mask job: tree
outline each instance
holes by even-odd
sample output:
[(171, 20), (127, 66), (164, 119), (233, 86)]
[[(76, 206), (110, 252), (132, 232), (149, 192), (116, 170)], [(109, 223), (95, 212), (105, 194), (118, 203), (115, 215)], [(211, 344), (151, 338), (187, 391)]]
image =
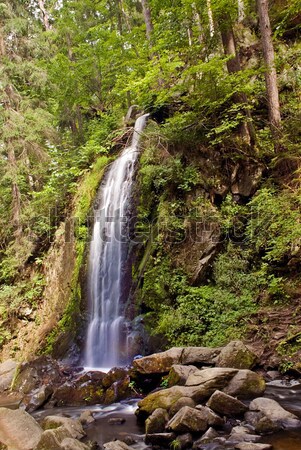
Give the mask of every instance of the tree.
[(275, 139), (279, 138), (279, 134), (281, 127), (281, 120), (279, 96), (275, 63), (275, 58), (271, 26), (269, 16), (269, 5), (268, 0), (257, 0), (257, 7), (259, 18), (261, 37), (265, 67), (265, 77), (267, 97), (268, 104), (269, 118), (272, 133)]

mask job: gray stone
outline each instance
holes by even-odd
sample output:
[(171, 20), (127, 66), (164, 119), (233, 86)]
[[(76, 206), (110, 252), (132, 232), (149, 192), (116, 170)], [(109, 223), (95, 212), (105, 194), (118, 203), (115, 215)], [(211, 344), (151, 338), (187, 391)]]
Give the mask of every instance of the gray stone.
[(228, 367), (240, 369), (251, 369), (255, 365), (259, 358), (251, 351), (240, 341), (232, 341), (222, 349), (217, 359), (216, 367)]
[(10, 359), (11, 360), (7, 360), (0, 364), (0, 393), (1, 393), (10, 389), (13, 380), (17, 371), (17, 369), (19, 364), (15, 361)]
[(42, 428), (45, 430), (52, 429), (56, 429), (60, 427), (64, 427), (68, 431), (71, 438), (78, 439), (82, 438), (86, 434), (83, 429), (81, 422), (77, 419), (73, 419), (59, 416), (47, 416), (42, 422)]
[(191, 374), (197, 370), (198, 369), (194, 366), (188, 365), (187, 366), (183, 365), (173, 365), (171, 369), (170, 370), (168, 378), (168, 383), (169, 387), (176, 385), (185, 385), (186, 382), (190, 374)]
[(168, 414), (166, 410), (161, 408), (158, 408), (149, 416), (145, 423), (145, 430), (146, 434), (151, 434), (164, 432), (165, 431), (165, 427), (168, 421)]
[(62, 450), (62, 448), (61, 443), (67, 438), (72, 438), (72, 436), (68, 429), (67, 430), (64, 426), (60, 426), (60, 427), (52, 429), (48, 429), (43, 432), (40, 440), (38, 444), (35, 449), (36, 450)]
[(207, 407), (208, 406), (216, 412), (230, 417), (239, 415), (243, 414), (247, 411), (247, 407), (242, 402), (237, 399), (226, 394), (218, 390), (216, 390), (207, 403)]
[(265, 382), (262, 376), (258, 374), (247, 369), (243, 370), (239, 370), (237, 374), (233, 377), (229, 384), (223, 390), (226, 394), (240, 398), (251, 398), (260, 396), (264, 393), (265, 389)]
[(170, 417), (174, 416), (182, 407), (187, 406), (194, 408), (196, 405), (195, 401), (192, 398), (188, 397), (182, 397), (174, 403), (170, 408), (169, 411)]
[(169, 447), (169, 444), (176, 439), (176, 434), (171, 432), (166, 432), (168, 433), (160, 433), (150, 434), (146, 435), (145, 439), (145, 443), (157, 446), (157, 445), (161, 447)]
[(131, 450), (131, 447), (130, 447), (125, 443), (119, 440), (115, 440), (117, 441), (113, 441), (103, 444), (104, 449), (111, 450)]
[(95, 420), (91, 411), (90, 410), (86, 410), (82, 412), (79, 418), (79, 420), (83, 425), (93, 423)]
[(272, 446), (269, 444), (261, 444), (249, 443), (243, 442), (245, 443), (240, 443), (235, 446), (235, 449), (240, 450), (268, 450), (272, 449)]
[(220, 427), (224, 425), (224, 419), (222, 418), (213, 411), (213, 410), (206, 406), (201, 405), (197, 405), (196, 408), (199, 412), (200, 411), (208, 425), (211, 426)]
[(41, 438), (42, 430), (38, 423), (26, 412), (22, 410), (12, 410), (5, 408), (0, 408), (0, 442), (6, 446), (8, 450), (31, 450), (35, 448)]
[(53, 392), (52, 386), (48, 386), (44, 385), (44, 386), (40, 387), (29, 396), (28, 395), (28, 399), (24, 398), (22, 403), (26, 405), (26, 411), (31, 412), (35, 411), (36, 410), (47, 402), (47, 401), (51, 396)]
[(199, 439), (194, 442), (193, 447), (195, 449), (199, 448), (200, 445), (209, 443), (219, 436), (217, 432), (214, 428), (210, 427)]
[(184, 450), (192, 447), (193, 439), (191, 434), (189, 433), (184, 433), (186, 434), (179, 435), (173, 442), (173, 443), (174, 448), (181, 449), (179, 450)]
[(257, 442), (260, 440), (260, 436), (252, 434), (251, 433), (249, 428), (242, 426), (236, 426), (235, 428), (234, 426), (229, 437), (227, 441), (227, 443), (236, 444), (242, 442)]
[(206, 431), (208, 427), (208, 423), (205, 416), (202, 411), (185, 406), (169, 421), (167, 425), (167, 429), (169, 429), (178, 433), (182, 433), (191, 432), (193, 433)]
[(217, 389), (222, 389), (226, 387), (231, 379), (237, 374), (238, 370), (230, 368), (207, 368), (209, 369), (198, 370), (191, 374), (188, 378), (185, 384), (187, 386), (203, 386), (207, 390), (212, 393)]

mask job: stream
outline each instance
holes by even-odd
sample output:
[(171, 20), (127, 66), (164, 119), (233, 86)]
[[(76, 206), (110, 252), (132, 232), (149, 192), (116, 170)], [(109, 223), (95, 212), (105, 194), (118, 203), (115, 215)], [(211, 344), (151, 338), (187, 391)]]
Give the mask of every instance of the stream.
[[(105, 443), (117, 439), (124, 440), (125, 437), (130, 437), (136, 444), (132, 446), (137, 449), (142, 449), (146, 447), (143, 438), (144, 429), (142, 425), (137, 424), (135, 413), (138, 400), (134, 399), (106, 406), (102, 405), (96, 405), (88, 407), (72, 407), (56, 408), (37, 411), (32, 415), (39, 421), (49, 415), (60, 415), (74, 418), (78, 418), (83, 411), (90, 410), (96, 420), (86, 428), (87, 436), (85, 441), (95, 441), (101, 446)], [(275, 400), (281, 404), (284, 408), (297, 415), (301, 418), (301, 383), (294, 381), (289, 383), (285, 381), (275, 381), (267, 384), (266, 392), (264, 396)], [(262, 437), (261, 442), (273, 444), (273, 450), (301, 450), (301, 429), (293, 429)], [(123, 424), (109, 423), (112, 418), (124, 419)]]

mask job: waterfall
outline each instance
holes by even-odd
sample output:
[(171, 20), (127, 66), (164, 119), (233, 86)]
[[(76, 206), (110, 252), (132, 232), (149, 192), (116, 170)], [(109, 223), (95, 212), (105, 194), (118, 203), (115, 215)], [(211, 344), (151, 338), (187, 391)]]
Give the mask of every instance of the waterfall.
[(138, 151), (139, 139), (147, 121), (148, 113), (136, 119), (131, 145), (125, 148), (119, 157), (111, 166), (99, 191), (99, 204), (95, 210), (93, 231), (90, 247), (88, 273), (88, 305), (89, 319), (84, 357), (85, 366), (91, 368), (108, 368), (125, 365), (128, 361), (127, 335), (128, 337), (127, 323), (124, 313), (124, 305), (127, 299), (129, 278), (127, 261), (130, 241), (129, 222), (131, 211), (131, 197)]

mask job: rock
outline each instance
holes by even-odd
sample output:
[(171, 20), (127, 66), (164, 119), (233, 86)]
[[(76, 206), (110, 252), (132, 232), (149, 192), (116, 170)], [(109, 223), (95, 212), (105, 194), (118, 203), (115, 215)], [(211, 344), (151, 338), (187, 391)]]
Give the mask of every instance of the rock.
[(234, 426), (229, 437), (226, 443), (235, 444), (242, 442), (257, 442), (260, 440), (260, 436), (256, 435), (250, 433), (250, 431), (247, 427), (241, 426), (236, 426), (235, 428)]
[(196, 403), (192, 398), (188, 397), (181, 397), (170, 407), (169, 412), (169, 413), (171, 417), (175, 415), (182, 407), (187, 406), (194, 408), (196, 405)]
[(229, 368), (210, 368), (208, 369), (198, 370), (191, 374), (188, 378), (185, 385), (188, 386), (204, 386), (205, 390), (208, 390), (208, 392), (213, 393), (217, 389), (222, 389), (226, 387), (231, 379), (237, 374), (238, 370)]
[(260, 396), (264, 393), (266, 385), (264, 380), (262, 376), (256, 373), (246, 369), (245, 370), (241, 370), (235, 375), (227, 386), (223, 390), (226, 394), (240, 398), (251, 398)]
[(128, 374), (128, 370), (127, 370), (123, 368), (119, 368), (115, 367), (116, 368), (112, 368), (107, 374), (104, 374), (104, 376), (102, 379), (102, 384), (105, 388), (109, 388), (111, 385), (117, 381), (118, 381), (122, 380), (126, 378)]
[(57, 388), (54, 392), (51, 400), (59, 406), (73, 406), (90, 405), (98, 403), (102, 403), (104, 400), (104, 390), (98, 379), (92, 377), (87, 380), (86, 376), (82, 376), (74, 380), (66, 382)]
[(146, 434), (151, 434), (164, 432), (166, 424), (167, 424), (168, 420), (168, 414), (166, 410), (161, 408), (158, 408), (148, 417), (145, 423), (145, 430)]
[(168, 384), (170, 387), (176, 385), (185, 385), (186, 382), (190, 374), (191, 374), (197, 370), (198, 369), (194, 366), (188, 365), (189, 366), (179, 365), (173, 365), (171, 369), (170, 370), (168, 377)]
[(157, 433), (153, 434), (150, 434), (146, 435), (145, 439), (145, 443), (148, 444), (155, 445), (153, 446), (168, 447), (176, 438), (176, 434), (174, 433)]
[(219, 416), (212, 410), (209, 407), (201, 405), (197, 405), (196, 408), (197, 410), (201, 412), (205, 420), (209, 426), (222, 427), (224, 424), (224, 419)]
[(121, 425), (125, 423), (126, 421), (126, 419), (122, 417), (115, 417), (113, 418), (109, 418), (108, 420), (108, 424), (111, 425)]
[(33, 391), (35, 391), (43, 386), (43, 385), (48, 386), (59, 385), (64, 378), (60, 370), (58, 363), (49, 356), (42, 356), (33, 361), (21, 364), (13, 384), (13, 390), (21, 392), (23, 394), (29, 394)]
[(108, 404), (114, 403), (121, 400), (125, 399), (132, 395), (132, 391), (130, 387), (130, 382), (131, 380), (129, 375), (125, 375), (127, 376), (123, 379), (118, 381), (116, 381), (106, 390), (105, 395), (103, 402), (103, 403)]
[(44, 385), (33, 392), (30, 396), (26, 396), (23, 400), (22, 404), (26, 406), (25, 407), (26, 411), (31, 412), (38, 410), (37, 409), (45, 404), (51, 396), (53, 392), (53, 390), (51, 386), (46, 386)]
[(199, 448), (200, 445), (209, 443), (219, 436), (215, 429), (211, 427), (199, 438), (199, 439), (194, 442), (193, 447), (195, 449)]
[(205, 416), (201, 411), (185, 406), (169, 421), (167, 425), (167, 429), (171, 430), (178, 433), (182, 433), (191, 432), (193, 433), (206, 431), (208, 427), (208, 423)]
[(179, 364), (183, 365), (196, 364), (214, 364), (219, 353), (220, 349), (216, 348), (198, 347), (175, 347), (161, 353), (156, 353), (149, 356), (137, 359), (133, 361), (133, 366), (139, 373), (144, 374), (166, 373), (170, 371), (171, 367)]
[(87, 410), (86, 410), (82, 412), (79, 418), (79, 422), (80, 421), (82, 425), (86, 425), (94, 422), (95, 420), (91, 411)]
[(1, 393), (10, 389), (13, 380), (17, 371), (18, 365), (20, 364), (15, 361), (10, 359), (11, 360), (7, 360), (0, 364), (0, 393)]
[(216, 367), (228, 367), (240, 369), (250, 369), (257, 363), (258, 359), (256, 355), (251, 351), (240, 341), (232, 341), (222, 349), (217, 359)]
[(191, 387), (181, 386), (173, 386), (173, 387), (159, 391), (154, 392), (150, 394), (143, 399), (138, 403), (138, 409), (136, 412), (136, 414), (139, 418), (144, 419), (153, 412), (156, 408), (161, 408), (165, 409), (169, 411), (177, 401), (183, 397), (187, 397), (191, 398), (194, 402), (200, 402), (206, 399), (210, 396), (211, 391), (208, 393), (204, 387), (200, 386)]
[(180, 450), (184, 450), (188, 448), (192, 448), (193, 439), (191, 434), (189, 433), (184, 433), (186, 434), (179, 435), (173, 442), (173, 448), (179, 449)]
[(81, 422), (77, 419), (73, 419), (59, 416), (48, 416), (43, 419), (41, 426), (44, 430), (55, 429), (60, 427), (64, 427), (69, 433), (70, 437), (77, 439), (81, 438), (86, 434), (83, 429)]
[(113, 441), (103, 444), (104, 449), (111, 450), (133, 450), (127, 444), (119, 440), (115, 440), (117, 441)]
[(53, 429), (49, 429), (43, 432), (40, 440), (38, 444), (34, 450), (62, 450), (62, 448), (61, 443), (67, 438), (72, 438), (71, 434), (70, 433), (64, 426), (60, 426), (60, 427)]
[(10, 450), (31, 450), (37, 446), (42, 434), (42, 430), (38, 423), (26, 412), (22, 410), (12, 410), (5, 408), (0, 408), (0, 443), (4, 444)]
[(79, 441), (75, 439), (70, 438), (66, 438), (61, 442), (61, 446), (62, 450), (90, 450), (90, 447)]
[(247, 407), (240, 401), (218, 390), (216, 390), (207, 403), (207, 407), (208, 406), (216, 412), (230, 417), (238, 415), (243, 414), (247, 411)]
[(245, 415), (245, 419), (251, 423), (255, 428), (256, 431), (260, 433), (266, 433), (283, 429), (290, 428), (301, 427), (301, 422), (298, 417), (282, 408), (276, 401), (268, 398), (259, 397), (252, 401), (249, 406), (250, 412)]
[(235, 449), (242, 450), (268, 450), (272, 449), (272, 445), (268, 444), (261, 444), (249, 443), (243, 442), (245, 443), (240, 443), (235, 446)]

